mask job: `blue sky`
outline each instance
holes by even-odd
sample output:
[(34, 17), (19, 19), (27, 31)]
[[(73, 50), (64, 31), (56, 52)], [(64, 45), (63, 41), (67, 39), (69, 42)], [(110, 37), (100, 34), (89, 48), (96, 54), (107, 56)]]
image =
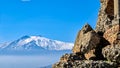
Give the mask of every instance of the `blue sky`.
[(99, 8), (100, 7), (99, 0), (0, 0), (0, 43), (3, 42), (12, 41), (17, 39), (25, 35), (40, 35), (44, 36), (48, 38), (64, 41), (69, 42), (74, 42), (78, 31), (82, 28), (83, 25), (87, 22), (94, 28), (96, 24), (97, 17)]

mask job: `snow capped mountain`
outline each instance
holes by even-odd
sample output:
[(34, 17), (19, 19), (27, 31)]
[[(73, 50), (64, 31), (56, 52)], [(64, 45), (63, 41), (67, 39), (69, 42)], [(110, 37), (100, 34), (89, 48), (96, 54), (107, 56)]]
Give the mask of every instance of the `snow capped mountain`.
[(6, 49), (10, 50), (8, 49), (13, 50), (35, 50), (33, 49), (37, 50), (35, 49), (41, 50), (45, 50), (43, 49), (48, 50), (71, 50), (73, 46), (73, 43), (68, 43), (56, 40), (49, 39), (41, 36), (24, 36), (19, 39), (14, 41), (9, 44), (5, 45), (5, 47), (1, 46), (0, 48)]

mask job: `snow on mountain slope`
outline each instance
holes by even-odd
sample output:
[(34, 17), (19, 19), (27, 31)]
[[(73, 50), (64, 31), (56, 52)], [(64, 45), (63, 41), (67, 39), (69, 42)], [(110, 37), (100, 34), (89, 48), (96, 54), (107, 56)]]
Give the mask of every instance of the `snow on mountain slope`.
[(60, 41), (50, 39), (40, 36), (24, 36), (19, 39), (14, 41), (5, 47), (4, 49), (20, 50), (28, 50), (37, 49), (42, 50), (40, 49), (51, 50), (71, 50), (73, 46), (73, 43), (68, 43)]
[(0, 48), (2, 49), (8, 46), (9, 42), (4, 42), (6, 43), (0, 43)]

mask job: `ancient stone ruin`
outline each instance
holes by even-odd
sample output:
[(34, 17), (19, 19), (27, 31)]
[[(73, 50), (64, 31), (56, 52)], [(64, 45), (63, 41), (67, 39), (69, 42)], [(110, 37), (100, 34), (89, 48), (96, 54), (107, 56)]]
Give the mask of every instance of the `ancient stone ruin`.
[(96, 27), (96, 29), (95, 29), (97, 33), (98, 33), (102, 35), (103, 35), (104, 32), (113, 26), (118, 24), (119, 26), (120, 22), (119, 24), (120, 10), (120, 1), (118, 0), (100, 0), (101, 2), (101, 7), (99, 12), (98, 19)]
[(77, 36), (76, 39), (73, 49), (72, 48), (73, 53), (69, 54), (66, 54), (61, 57), (59, 62), (58, 62), (53, 65), (53, 68), (120, 68), (120, 0), (100, 0), (101, 4), (101, 7), (99, 12), (98, 19), (97, 23), (96, 28), (95, 30), (91, 28), (92, 27), (88, 24), (87, 24), (79, 31)]

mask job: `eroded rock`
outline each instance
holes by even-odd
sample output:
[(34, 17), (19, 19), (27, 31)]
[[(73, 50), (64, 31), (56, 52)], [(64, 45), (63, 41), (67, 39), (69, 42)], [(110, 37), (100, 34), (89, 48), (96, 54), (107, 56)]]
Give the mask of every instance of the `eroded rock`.
[[(72, 51), (74, 52), (70, 54), (66, 54), (62, 56), (59, 62), (54, 64), (53, 67), (54, 68), (120, 68), (120, 23), (119, 25), (115, 23), (119, 23), (117, 18), (114, 15), (114, 1), (116, 0), (100, 0), (101, 2), (101, 7), (100, 9), (97, 23), (96, 28), (94, 31), (89, 24), (87, 24), (80, 30), (78, 34)], [(118, 5), (117, 1), (116, 2)], [(118, 8), (117, 6), (116, 8)]]
[(112, 22), (114, 19), (114, 0), (100, 0), (101, 2), (101, 7), (99, 12), (98, 19), (96, 27), (96, 32), (100, 34), (100, 35), (104, 35), (102, 34), (108, 29), (112, 27)]
[(114, 42), (114, 41), (118, 40), (119, 28), (120, 26), (118, 25), (117, 25), (113, 26), (113, 27), (109, 29), (105, 32), (103, 37), (111, 43), (109, 44), (113, 44)]
[(53, 65), (53, 68), (117, 68), (117, 64), (113, 62), (103, 61), (97, 61), (87, 60), (83, 60), (81, 61), (69, 62), (65, 62), (63, 63), (59, 62)]
[(103, 48), (102, 52), (105, 58), (107, 58), (108, 61), (116, 62), (120, 64), (120, 41), (115, 41), (118, 43), (110, 45), (109, 45), (104, 48)]
[(75, 42), (75, 44), (73, 48), (73, 53), (75, 53), (84, 54), (86, 58), (86, 59), (91, 60), (100, 60), (104, 59), (103, 55), (102, 54), (102, 48), (106, 46), (107, 45), (109, 45), (109, 42), (103, 38), (103, 37), (98, 35), (90, 26), (91, 25), (86, 24), (82, 29), (82, 30), (79, 31), (77, 38)]
[(79, 53), (83, 54), (87, 53), (91, 50), (95, 49), (98, 45), (100, 42), (100, 38), (98, 34), (89, 26), (91, 25), (86, 24), (82, 29), (81, 31), (80, 29), (80, 33), (79, 31), (77, 38), (75, 42), (75, 44), (73, 48), (73, 53)]
[(77, 60), (85, 60), (85, 59), (84, 55), (80, 55), (73, 53), (69, 54), (67, 54), (63, 55), (60, 59), (60, 62), (73, 62)]
[(86, 59), (91, 60), (92, 59), (96, 59), (95, 50), (94, 48), (93, 50), (91, 50), (87, 53), (84, 54)]

